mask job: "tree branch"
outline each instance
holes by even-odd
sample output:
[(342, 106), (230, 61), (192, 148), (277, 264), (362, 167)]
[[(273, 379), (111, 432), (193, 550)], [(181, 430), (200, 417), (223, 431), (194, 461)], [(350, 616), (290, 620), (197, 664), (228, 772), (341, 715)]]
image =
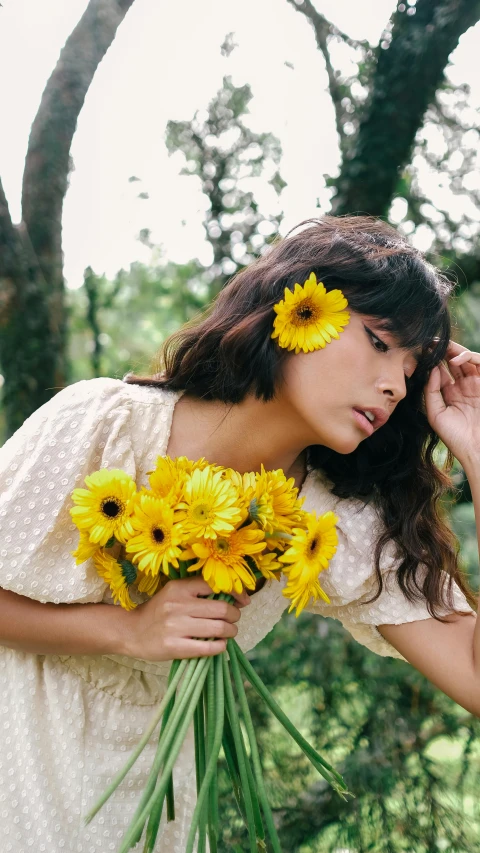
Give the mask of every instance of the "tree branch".
[(70, 164), (70, 149), (78, 118), (87, 92), (97, 68), (114, 39), (117, 29), (135, 0), (90, 0), (86, 11), (67, 40), (55, 68), (46, 85), (37, 115), (32, 125), (26, 158), (22, 194), (22, 215), (32, 247), (47, 283), (53, 345), (60, 361), (64, 354), (66, 333), (64, 312), (61, 231), (63, 201), (67, 189)]
[(304, 0), (300, 5), (293, 0), (287, 0), (294, 9), (305, 16), (310, 22), (314, 30), (317, 45), (324, 58), (329, 84), (329, 91), (334, 107), (337, 132), (339, 136), (341, 149), (343, 149), (345, 140), (345, 134), (343, 126), (344, 111), (342, 107), (342, 88), (335, 74), (328, 49), (328, 36), (332, 34), (337, 35), (350, 44), (348, 37), (336, 28), (320, 13), (316, 10), (310, 0)]
[(378, 48), (378, 61), (369, 103), (360, 123), (356, 138), (349, 157), (345, 157), (337, 184), (338, 193), (333, 202), (333, 212), (338, 215), (361, 211), (375, 215), (385, 215), (395, 191), (400, 169), (409, 161), (417, 130), (421, 126), (427, 106), (434, 101), (436, 91), (442, 81), (445, 67), (462, 34), (480, 19), (480, 0), (417, 0), (414, 14), (408, 14), (405, 6), (403, 11), (396, 11), (393, 16), (392, 38), (388, 49)]

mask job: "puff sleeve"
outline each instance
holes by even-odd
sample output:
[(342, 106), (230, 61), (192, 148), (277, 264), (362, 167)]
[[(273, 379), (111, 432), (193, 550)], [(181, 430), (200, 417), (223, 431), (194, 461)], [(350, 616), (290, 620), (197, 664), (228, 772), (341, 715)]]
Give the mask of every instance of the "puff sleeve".
[[(339, 519), (337, 524), (338, 540), (337, 550), (328, 567), (320, 576), (320, 584), (330, 599), (330, 604), (320, 600), (307, 607), (306, 611), (338, 619), (355, 640), (379, 655), (405, 659), (380, 633), (377, 626), (384, 624), (399, 624), (431, 618), (425, 601), (408, 602), (396, 581), (396, 549), (393, 540), (384, 548), (381, 559), (383, 586), (381, 594), (373, 603), (364, 603), (376, 593), (378, 587), (373, 558), (375, 547), (382, 525), (379, 515), (373, 506), (354, 499), (341, 499), (331, 494), (325, 477), (318, 475), (313, 477), (311, 485), (306, 494), (304, 508), (322, 513), (330, 509), (334, 511)], [(456, 609), (474, 613), (458, 586), (455, 582), (452, 589)], [(451, 610), (447, 607), (438, 609), (439, 615), (447, 615)], [(445, 582), (448, 576), (443, 572)]]
[(73, 488), (84, 485), (85, 476), (102, 467), (120, 467), (135, 478), (135, 464), (130, 435), (131, 402), (121, 380), (102, 377), (78, 382), (63, 389), (30, 416), (0, 450), (0, 587), (45, 603), (100, 602), (107, 585), (98, 575), (91, 559), (78, 566), (70, 552), (77, 547), (79, 533), (69, 513)]

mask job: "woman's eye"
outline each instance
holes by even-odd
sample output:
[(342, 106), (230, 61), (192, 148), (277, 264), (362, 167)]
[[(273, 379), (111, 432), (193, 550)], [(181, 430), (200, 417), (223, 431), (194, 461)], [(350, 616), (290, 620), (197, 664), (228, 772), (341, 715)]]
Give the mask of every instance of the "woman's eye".
[(379, 352), (386, 352), (390, 349), (389, 345), (384, 342), (380, 339), (372, 332), (365, 327), (371, 339), (373, 347)]

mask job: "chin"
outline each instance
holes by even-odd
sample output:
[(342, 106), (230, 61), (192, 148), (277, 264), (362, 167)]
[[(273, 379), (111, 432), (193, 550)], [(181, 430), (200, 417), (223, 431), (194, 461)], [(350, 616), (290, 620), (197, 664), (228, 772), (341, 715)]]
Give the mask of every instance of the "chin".
[(323, 440), (321, 443), (338, 453), (342, 455), (347, 455), (355, 451), (363, 439), (356, 438), (352, 436), (346, 436), (343, 438), (337, 435), (328, 441)]

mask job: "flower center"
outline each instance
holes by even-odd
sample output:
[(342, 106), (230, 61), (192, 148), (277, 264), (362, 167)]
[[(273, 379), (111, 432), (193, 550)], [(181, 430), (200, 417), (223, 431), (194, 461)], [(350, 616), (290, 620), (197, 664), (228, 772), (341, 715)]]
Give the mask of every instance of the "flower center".
[(222, 555), (224, 555), (228, 553), (230, 549), (230, 545), (228, 541), (225, 539), (221, 539), (221, 538), (216, 540), (215, 545), (216, 550)]
[(107, 498), (102, 504), (101, 511), (102, 509), (103, 514), (110, 518), (116, 518), (122, 511), (123, 507), (121, 503), (117, 500), (113, 498)]
[(312, 557), (320, 544), (320, 541), (318, 536), (316, 536), (309, 542), (308, 547), (308, 557)]
[(157, 544), (159, 544), (163, 542), (165, 538), (165, 534), (163, 530), (160, 528), (154, 528), (152, 532), (152, 536), (154, 540)]
[(312, 321), (316, 319), (317, 312), (308, 300), (306, 300), (300, 304), (297, 308), (295, 312), (295, 318), (298, 324), (301, 325), (307, 324)]
[(192, 507), (192, 519), (197, 522), (204, 523), (210, 520), (211, 514), (211, 509), (207, 504), (203, 503), (199, 503)]

